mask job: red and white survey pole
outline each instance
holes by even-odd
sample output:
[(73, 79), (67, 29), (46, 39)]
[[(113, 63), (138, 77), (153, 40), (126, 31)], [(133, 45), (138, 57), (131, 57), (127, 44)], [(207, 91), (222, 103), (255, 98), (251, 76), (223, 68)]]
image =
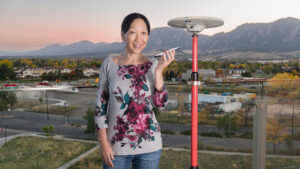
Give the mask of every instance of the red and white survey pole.
[(193, 46), (192, 55), (193, 53), (192, 60), (192, 72), (191, 76), (192, 86), (192, 116), (191, 135), (191, 169), (194, 169), (198, 168), (198, 153), (197, 155), (198, 149), (198, 87), (199, 83), (198, 78), (198, 35), (195, 33), (193, 33)]
[(190, 169), (198, 169), (198, 87), (201, 84), (198, 78), (198, 33), (207, 28), (211, 28), (220, 26), (224, 24), (223, 20), (217, 18), (207, 17), (201, 17), (196, 16), (192, 17), (183, 17), (171, 19), (168, 23), (169, 26), (180, 28), (184, 28), (193, 33), (192, 38), (193, 38), (192, 59), (192, 72), (191, 76), (192, 90), (192, 96), (191, 100), (192, 108), (192, 114), (191, 137), (191, 165)]

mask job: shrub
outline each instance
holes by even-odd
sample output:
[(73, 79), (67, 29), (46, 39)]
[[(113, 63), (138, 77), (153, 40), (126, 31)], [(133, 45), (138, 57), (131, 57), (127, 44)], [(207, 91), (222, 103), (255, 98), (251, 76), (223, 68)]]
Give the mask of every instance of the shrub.
[(206, 148), (206, 150), (215, 151), (225, 151), (225, 148), (223, 147), (219, 147), (207, 145)]
[(174, 131), (170, 130), (166, 129), (168, 130), (162, 130), (161, 133), (164, 134), (168, 134), (175, 135), (176, 133)]
[(288, 154), (291, 155), (293, 154), (293, 143), (294, 145), (293, 141), (294, 141), (291, 135), (287, 137), (285, 141), (285, 142), (287, 149)]
[(55, 128), (51, 125), (49, 126), (45, 126), (41, 129), (47, 134), (45, 135), (49, 136), (53, 133), (54, 129)]
[(91, 108), (88, 108), (87, 112), (86, 110), (86, 116), (83, 118), (87, 120), (87, 127), (85, 131), (85, 133), (94, 133), (96, 130), (95, 122), (94, 113), (92, 109)]
[(236, 151), (240, 152), (249, 153), (253, 152), (252, 151), (252, 149), (250, 148), (240, 148)]
[(252, 139), (253, 135), (254, 134), (250, 131), (245, 131), (244, 133), (239, 136), (239, 138), (250, 139)]
[(204, 132), (199, 134), (202, 136), (211, 137), (221, 137), (223, 136), (219, 133), (213, 132)]
[(189, 130), (184, 130), (186, 131), (181, 131), (180, 134), (185, 135), (191, 135), (191, 131)]
[(81, 127), (81, 124), (73, 123), (71, 123), (71, 126), (80, 127)]
[(188, 145), (184, 145), (184, 147), (182, 148), (186, 149), (190, 149), (192, 148)]
[(198, 141), (198, 149), (199, 149), (203, 150), (204, 148), (204, 143), (200, 141)]
[(154, 107), (153, 109), (152, 109), (157, 119), (159, 117), (160, 113), (159, 109), (158, 109)]

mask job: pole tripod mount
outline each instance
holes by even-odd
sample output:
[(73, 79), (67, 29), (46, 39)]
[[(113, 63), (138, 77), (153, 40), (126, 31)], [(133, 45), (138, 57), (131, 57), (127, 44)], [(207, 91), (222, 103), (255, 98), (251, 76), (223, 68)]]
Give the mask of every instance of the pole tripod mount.
[(197, 64), (198, 56), (198, 36), (197, 34), (207, 28), (211, 28), (220, 26), (224, 24), (223, 20), (217, 18), (207, 17), (191, 16), (189, 17), (183, 17), (171, 19), (168, 23), (168, 25), (174, 27), (188, 29), (186, 30), (192, 33), (193, 33), (193, 42), (192, 69), (191, 79), (192, 85), (192, 103), (191, 101), (192, 109), (192, 122), (191, 129), (192, 127), (191, 144), (191, 165), (190, 169), (198, 169), (198, 154), (197, 153), (198, 135), (198, 87), (201, 83), (198, 79), (198, 62)]
[(202, 82), (198, 81), (191, 81), (189, 82), (188, 83), (188, 84), (193, 85), (201, 86), (201, 84), (204, 84)]

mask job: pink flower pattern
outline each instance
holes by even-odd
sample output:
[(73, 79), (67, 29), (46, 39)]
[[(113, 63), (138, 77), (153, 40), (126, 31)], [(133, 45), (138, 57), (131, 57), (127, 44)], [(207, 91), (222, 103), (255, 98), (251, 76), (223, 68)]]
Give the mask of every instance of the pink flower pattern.
[[(118, 114), (116, 124), (113, 129), (117, 131), (112, 138), (111, 143), (114, 144), (117, 142), (120, 142), (122, 147), (128, 144), (132, 149), (142, 148), (140, 144), (144, 141), (155, 141), (154, 132), (160, 132), (160, 128), (157, 122), (154, 122), (154, 112), (149, 108), (151, 98), (151, 94), (145, 94), (150, 91), (150, 90), (146, 83), (146, 74), (151, 66), (153, 62), (148, 62), (144, 64), (134, 65), (129, 65), (119, 66), (118, 72), (118, 76), (122, 78), (122, 80), (130, 80), (131, 86), (130, 84), (129, 88), (133, 89), (133, 95), (131, 96), (127, 93), (123, 93), (119, 86), (113, 93), (118, 103), (122, 104), (121, 105), (120, 109), (125, 109), (123, 116)], [(166, 90), (159, 91), (155, 90), (154, 95), (153, 102), (158, 108), (163, 107), (167, 100), (167, 94)]]

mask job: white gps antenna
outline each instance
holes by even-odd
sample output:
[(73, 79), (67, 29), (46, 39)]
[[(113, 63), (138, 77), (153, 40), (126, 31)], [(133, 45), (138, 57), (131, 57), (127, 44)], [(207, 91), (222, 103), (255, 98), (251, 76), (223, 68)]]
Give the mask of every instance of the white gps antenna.
[(212, 28), (221, 26), (225, 23), (224, 22), (222, 19), (212, 17), (196, 16), (190, 16), (188, 17), (180, 17), (172, 19), (168, 21), (168, 25), (173, 27), (182, 28), (186, 28), (187, 30), (188, 31), (194, 33), (199, 33), (203, 30), (208, 28)]

